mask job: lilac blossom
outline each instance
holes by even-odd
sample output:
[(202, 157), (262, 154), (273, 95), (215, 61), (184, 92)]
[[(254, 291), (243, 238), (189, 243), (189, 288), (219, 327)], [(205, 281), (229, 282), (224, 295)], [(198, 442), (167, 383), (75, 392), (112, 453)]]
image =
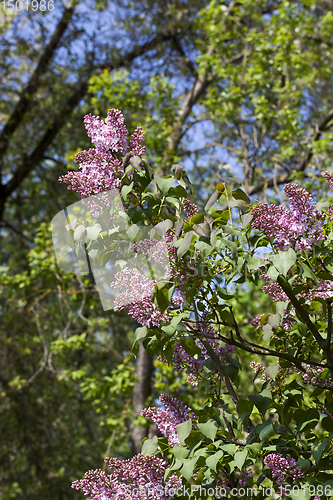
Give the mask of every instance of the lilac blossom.
[(170, 446), (181, 446), (179, 441), (176, 429), (176, 425), (186, 421), (191, 418), (195, 418), (189, 407), (182, 402), (173, 397), (162, 394), (159, 398), (163, 404), (165, 409), (150, 407), (141, 411), (141, 415), (151, 420), (156, 423), (158, 428), (164, 437), (168, 437), (168, 442)]
[(284, 456), (280, 453), (271, 453), (264, 458), (264, 463), (272, 472), (272, 478), (275, 479), (278, 484), (282, 483), (286, 478), (290, 478), (294, 481), (304, 475), (303, 473), (296, 464), (296, 460), (288, 455)]
[(250, 367), (254, 370), (255, 374), (257, 374), (261, 373), (262, 375), (263, 380), (265, 383), (268, 379), (265, 369), (260, 362), (256, 363), (254, 362), (256, 361), (251, 361), (250, 363)]
[(99, 193), (113, 189), (121, 190), (121, 179), (124, 173), (124, 158), (127, 154), (127, 159), (133, 156), (143, 156), (145, 153), (144, 138), (141, 126), (135, 130), (128, 144), (128, 131), (124, 122), (124, 118), (121, 112), (116, 109), (109, 109), (105, 122), (98, 117), (89, 114), (84, 117), (84, 121), (87, 133), (96, 149), (91, 149), (77, 153), (75, 157), (75, 162), (79, 164), (79, 171), (72, 171), (59, 178), (59, 182), (67, 184), (67, 188), (79, 193), (82, 198), (86, 198)]
[(91, 138), (91, 142), (95, 144), (97, 150), (105, 153), (109, 153), (113, 154), (118, 153), (123, 156), (127, 151), (127, 143), (128, 131), (124, 122), (124, 117), (120, 111), (116, 109), (110, 109), (107, 114), (105, 121), (98, 119), (100, 118), (89, 114), (84, 117), (84, 121), (88, 136)]
[(172, 488), (177, 489), (181, 487), (181, 479), (174, 473), (165, 483), (164, 478), (165, 471), (169, 465), (166, 461), (153, 455), (146, 455), (138, 454), (131, 459), (121, 461), (114, 458), (110, 458), (106, 457), (104, 461), (112, 471), (110, 474), (100, 469), (88, 471), (82, 480), (72, 482), (72, 488), (82, 491), (84, 495), (89, 496), (89, 500), (112, 500), (116, 499), (121, 500), (129, 499), (134, 500), (142, 500), (142, 498), (168, 500), (170, 497), (167, 492)]
[(129, 151), (130, 149), (132, 155), (135, 156), (143, 156), (146, 154), (146, 150), (144, 144), (144, 138), (143, 131), (142, 127), (138, 126), (135, 130), (131, 137), (131, 139), (129, 143)]
[(198, 210), (197, 205), (193, 204), (189, 199), (185, 198), (183, 201), (183, 204), (184, 210), (188, 218), (189, 218), (198, 213)]
[(168, 245), (163, 241), (159, 241), (155, 239), (144, 239), (132, 245), (130, 249), (131, 252), (141, 253), (147, 257), (151, 263), (152, 261), (160, 266), (164, 271), (164, 278), (167, 279), (170, 273), (170, 265), (168, 255)]
[(325, 171), (323, 175), (330, 184), (330, 186), (333, 190), (333, 173)]
[(252, 227), (261, 230), (271, 238), (274, 239), (275, 245), (281, 250), (285, 251), (292, 248), (298, 251), (306, 250), (307, 251), (311, 250), (312, 246), (320, 243), (324, 240), (323, 229), (325, 218), (325, 214), (320, 214), (313, 204), (313, 200), (310, 194), (304, 189), (297, 186), (297, 184), (286, 184), (284, 189), (290, 201), (290, 210), (282, 206), (270, 205), (263, 203), (253, 208), (251, 212), (254, 217)]
[[(331, 281), (318, 278), (318, 282), (315, 286), (308, 280), (305, 281), (300, 275), (294, 279), (293, 284), (296, 285), (303, 285), (303, 291), (299, 292), (296, 296), (298, 299), (303, 298), (309, 303), (317, 298), (327, 299), (333, 296), (333, 289)], [(272, 280), (265, 272), (261, 271), (261, 277), (266, 281), (267, 285), (263, 286), (262, 291), (270, 297), (274, 303), (281, 301), (289, 303), (289, 298), (278, 283)], [(295, 307), (290, 305), (284, 312), (284, 317), (282, 321), (282, 327), (289, 330), (295, 323)], [(257, 327), (261, 326), (260, 320), (265, 315), (260, 315), (252, 320), (252, 324)]]
[(166, 310), (162, 315), (159, 310), (151, 301), (156, 281), (150, 280), (142, 273), (135, 269), (127, 269), (119, 272), (115, 275), (115, 279), (110, 285), (112, 289), (121, 290), (114, 303), (114, 310), (123, 310), (128, 307), (128, 313), (140, 324), (147, 327), (158, 326), (161, 321), (167, 321), (168, 317)]
[[(122, 310), (128, 307), (128, 313), (139, 323), (144, 326), (150, 327), (159, 325), (161, 321), (167, 321), (169, 312), (165, 311), (162, 315), (159, 310), (152, 302), (152, 298), (157, 281), (156, 279), (150, 279), (142, 272), (137, 269), (124, 269), (117, 273), (114, 280), (110, 285), (112, 289), (120, 290), (119, 294), (116, 298), (114, 304), (115, 310)], [(167, 254), (167, 247), (166, 242), (154, 240), (145, 239), (133, 244), (129, 251), (143, 254), (147, 258), (150, 265), (150, 270), (160, 275), (163, 275), (163, 279), (168, 279), (169, 273), (169, 262)]]

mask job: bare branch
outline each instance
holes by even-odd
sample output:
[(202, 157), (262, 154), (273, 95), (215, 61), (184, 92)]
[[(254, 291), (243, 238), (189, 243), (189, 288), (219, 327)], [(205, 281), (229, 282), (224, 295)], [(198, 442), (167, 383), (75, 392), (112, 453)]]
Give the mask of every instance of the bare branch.
[(41, 56), (36, 68), (22, 92), (20, 98), (7, 122), (2, 130), (0, 134), (0, 161), (2, 160), (7, 150), (11, 136), (15, 131), (21, 122), (25, 113), (27, 112), (32, 102), (31, 98), (38, 88), (39, 87), (40, 77), (46, 72), (51, 59), (74, 13), (74, 4), (65, 9), (61, 18), (49, 42), (45, 48)]

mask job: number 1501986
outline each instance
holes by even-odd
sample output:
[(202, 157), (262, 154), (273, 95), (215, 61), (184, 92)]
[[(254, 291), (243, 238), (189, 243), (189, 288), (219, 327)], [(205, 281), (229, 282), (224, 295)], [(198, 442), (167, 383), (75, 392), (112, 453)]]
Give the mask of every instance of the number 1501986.
[(2, 0), (0, 2), (3, 6), (3, 10), (7, 10), (12, 12), (17, 11), (17, 12), (22, 11), (30, 11), (28, 10), (37, 11), (54, 11), (54, 0), (23, 0)]

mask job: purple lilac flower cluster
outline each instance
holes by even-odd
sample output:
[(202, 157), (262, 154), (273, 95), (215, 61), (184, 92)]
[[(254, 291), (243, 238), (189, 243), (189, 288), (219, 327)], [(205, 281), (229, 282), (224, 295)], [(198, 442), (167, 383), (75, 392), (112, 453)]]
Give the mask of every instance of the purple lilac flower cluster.
[(189, 218), (198, 213), (198, 210), (197, 205), (193, 204), (189, 199), (185, 198), (183, 201), (183, 207), (186, 214), (188, 218)]
[(181, 481), (176, 474), (172, 475), (166, 483), (164, 480), (164, 474), (169, 465), (166, 461), (153, 455), (146, 455), (138, 454), (131, 459), (121, 461), (114, 458), (110, 458), (106, 457), (104, 461), (113, 472), (109, 475), (101, 469), (93, 470), (86, 472), (83, 479), (72, 483), (72, 488), (82, 491), (91, 500), (124, 500), (130, 498), (133, 500), (140, 500), (143, 498), (157, 498), (160, 500), (167, 500), (171, 497), (165, 493), (172, 488), (177, 489), (181, 487)]
[(266, 373), (265, 368), (260, 362), (256, 363), (254, 362), (256, 361), (251, 361), (250, 363), (250, 367), (253, 369), (256, 374), (261, 373), (264, 382), (268, 380), (268, 377)]
[[(188, 376), (186, 381), (193, 386), (198, 386), (199, 375), (202, 371), (203, 364), (209, 357), (207, 352), (201, 341), (197, 339), (196, 342), (201, 351), (200, 357), (196, 358), (186, 352), (180, 342), (176, 342), (174, 350), (172, 362), (175, 369), (180, 373), (185, 370)], [(209, 343), (218, 357), (220, 358), (221, 364), (229, 364), (225, 356), (227, 354), (234, 353), (234, 345), (226, 344), (222, 347), (220, 343), (216, 338), (216, 333), (213, 327), (208, 323), (202, 320), (201, 325), (202, 332), (205, 338)]]
[(127, 269), (119, 272), (115, 275), (115, 279), (110, 285), (112, 289), (118, 290), (122, 290), (116, 298), (114, 304), (114, 310), (122, 310), (128, 307), (128, 313), (140, 324), (147, 327), (159, 325), (161, 321), (167, 321), (168, 317), (167, 312), (161, 313), (157, 307), (153, 304), (151, 299), (156, 282), (155, 280), (149, 280), (146, 276), (135, 269)]
[[(136, 269), (126, 269), (118, 272), (115, 276), (115, 280), (110, 285), (112, 289), (122, 290), (120, 294), (116, 297), (114, 305), (115, 310), (121, 310), (127, 308), (130, 315), (143, 326), (158, 326), (161, 321), (167, 321), (168, 317), (167, 310), (162, 315), (157, 307), (151, 301), (155, 286), (158, 281), (147, 278), (145, 274)], [(154, 261), (154, 267), (157, 263), (164, 274), (164, 279), (168, 279), (169, 275), (169, 262), (167, 254), (168, 250), (166, 243), (162, 241), (144, 239), (132, 245), (129, 251), (144, 254), (150, 261)]]
[(180, 444), (176, 430), (176, 425), (186, 421), (191, 418), (194, 418), (195, 416), (189, 407), (182, 402), (170, 396), (161, 394), (159, 399), (163, 404), (165, 409), (152, 407), (141, 410), (141, 415), (151, 420), (157, 424), (158, 428), (164, 437), (168, 437), (168, 442), (171, 447), (180, 446)]
[(323, 175), (330, 184), (330, 186), (333, 190), (333, 173), (328, 172), (324, 172), (324, 174)]
[(303, 473), (296, 464), (296, 460), (288, 455), (284, 456), (280, 453), (271, 453), (264, 458), (264, 463), (272, 472), (272, 478), (275, 479), (278, 484), (282, 483), (287, 477), (291, 478), (294, 481), (299, 478), (303, 477)]
[[(294, 278), (293, 285), (302, 285), (304, 290), (296, 295), (298, 299), (303, 298), (308, 302), (309, 302), (318, 298), (326, 299), (333, 296), (333, 289), (330, 281), (319, 278), (316, 286), (312, 285), (309, 280), (305, 281), (301, 276)], [(271, 279), (265, 272), (261, 271), (261, 277), (266, 281), (267, 285), (263, 286), (262, 291), (270, 297), (274, 303), (280, 301), (289, 302), (289, 299), (279, 284)], [(295, 310), (294, 306), (291, 306), (285, 311), (282, 323), (282, 327), (289, 330), (295, 323)], [(260, 320), (263, 315), (260, 315), (251, 321), (254, 326), (260, 326)]]
[(284, 190), (290, 201), (290, 210), (282, 206), (270, 205), (264, 203), (257, 206), (251, 212), (254, 217), (252, 227), (261, 230), (274, 240), (277, 247), (282, 250), (287, 250), (290, 248), (300, 251), (304, 250), (309, 251), (314, 244), (318, 244), (324, 240), (323, 229), (325, 218), (325, 214), (320, 214), (313, 204), (313, 200), (311, 196), (305, 189), (301, 188), (296, 184), (286, 184)]
[(83, 199), (84, 198), (106, 191), (113, 189), (120, 189), (120, 180), (124, 172), (123, 167), (123, 157), (127, 154), (129, 158), (136, 155), (142, 156), (145, 154), (144, 139), (141, 127), (138, 127), (134, 132), (128, 145), (128, 131), (124, 122), (124, 118), (121, 112), (116, 109), (109, 109), (105, 122), (97, 117), (90, 114), (85, 116), (84, 121), (88, 136), (95, 145), (95, 149), (91, 149), (77, 153), (75, 157), (75, 162), (79, 164), (79, 171), (73, 171), (59, 178), (59, 182), (66, 183), (67, 188), (79, 193)]
[(164, 278), (168, 280), (170, 273), (170, 267), (168, 255), (168, 246), (165, 241), (159, 241), (155, 239), (145, 239), (136, 243), (130, 248), (130, 252), (142, 253), (150, 260), (151, 260), (158, 264), (165, 271)]

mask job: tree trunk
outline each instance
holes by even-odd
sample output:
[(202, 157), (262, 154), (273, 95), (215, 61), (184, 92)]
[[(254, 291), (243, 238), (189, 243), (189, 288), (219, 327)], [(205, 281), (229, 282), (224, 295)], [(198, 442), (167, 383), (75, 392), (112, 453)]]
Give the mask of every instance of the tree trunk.
[[(154, 369), (153, 361), (150, 355), (146, 351), (142, 344), (140, 344), (137, 361), (136, 374), (137, 380), (134, 385), (132, 402), (133, 410), (133, 420), (135, 420), (145, 406), (146, 401), (151, 392), (151, 379)], [(132, 423), (130, 430), (130, 435), (132, 446), (132, 454), (134, 455), (141, 452), (141, 443), (143, 439), (148, 436), (148, 428)]]

